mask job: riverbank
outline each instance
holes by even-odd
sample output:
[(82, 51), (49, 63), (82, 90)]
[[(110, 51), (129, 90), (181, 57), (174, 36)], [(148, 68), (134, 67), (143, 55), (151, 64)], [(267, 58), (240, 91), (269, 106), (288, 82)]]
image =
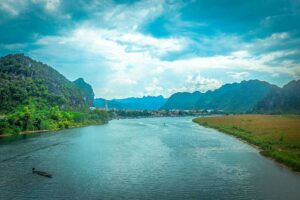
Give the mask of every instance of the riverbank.
[(39, 130), (23, 131), (16, 134), (0, 134), (0, 143), (2, 142), (6, 142), (17, 141), (17, 140), (26, 138), (30, 135), (34, 135), (33, 136), (38, 134), (52, 132), (63, 131), (61, 130), (71, 129), (80, 128), (93, 125), (101, 125), (106, 124), (110, 121), (103, 121), (99, 122), (89, 123), (84, 124), (76, 125), (68, 127), (60, 128), (45, 130)]
[[(52, 130), (33, 130), (31, 131), (24, 131), (17, 134), (19, 135), (26, 135), (36, 133), (48, 132)], [(3, 133), (5, 134), (0, 134), (0, 138), (10, 137), (16, 135), (16, 134), (10, 134), (6, 133), (8, 134)]]
[(109, 110), (110, 115), (114, 117), (113, 118), (117, 119), (136, 118), (146, 118), (151, 117), (149, 118), (156, 117), (176, 117), (193, 116), (195, 117), (201, 115), (201, 116), (206, 115), (224, 114), (225, 113), (215, 112), (208, 112), (205, 110)]
[(261, 149), (261, 154), (271, 158), (285, 165), (295, 171), (300, 172), (300, 116), (298, 115), (231, 115), (229, 116), (201, 117), (193, 119), (193, 122), (197, 123), (205, 127), (213, 128), (230, 135), (234, 136), (258, 147)]
[(70, 111), (66, 111), (61, 109), (57, 106), (52, 107), (32, 101), (27, 105), (21, 105), (0, 119), (0, 137), (1, 141), (12, 141), (20, 139), (25, 138), (29, 135), (37, 133), (62, 130), (65, 129), (81, 127), (91, 125), (108, 123), (107, 122), (112, 119), (109, 113), (105, 111), (99, 110), (88, 111), (84, 110), (81, 112)]

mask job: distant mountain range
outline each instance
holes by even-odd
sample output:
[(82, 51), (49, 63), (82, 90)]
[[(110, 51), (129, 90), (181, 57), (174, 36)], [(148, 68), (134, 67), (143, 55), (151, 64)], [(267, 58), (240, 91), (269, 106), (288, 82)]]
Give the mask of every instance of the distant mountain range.
[(50, 106), (58, 106), (62, 109), (67, 110), (81, 110), (86, 109), (94, 104), (95, 107), (104, 108), (107, 101), (109, 108), (129, 110), (151, 110), (164, 109), (168, 110), (177, 109), (209, 109), (233, 113), (244, 113), (248, 112), (261, 113), (293, 113), (300, 114), (300, 80), (292, 81), (281, 88), (264, 81), (255, 80), (243, 81), (239, 83), (226, 84), (216, 90), (203, 93), (199, 92), (187, 93), (189, 92), (180, 92), (173, 94), (168, 100), (162, 96), (146, 96), (139, 98), (129, 97), (131, 98), (107, 100), (99, 98), (94, 100), (94, 93), (92, 87), (81, 78), (72, 82), (67, 79), (61, 74), (49, 66), (21, 54), (9, 55), (0, 58), (0, 113), (7, 113), (13, 110), (16, 106), (25, 104), (33, 99), (43, 102)]
[(167, 99), (161, 96), (153, 97), (131, 98), (107, 100), (99, 98), (94, 100), (94, 105), (99, 108), (104, 108), (107, 101), (108, 108), (122, 109), (127, 110), (155, 110), (159, 109), (170, 110), (176, 109), (183, 110), (188, 110), (199, 109), (221, 111), (231, 113), (300, 113), (300, 80), (296, 81), (292, 81), (282, 88), (264, 81), (256, 80), (250, 80), (237, 83), (226, 84), (216, 90), (203, 93), (197, 91), (192, 93), (186, 92), (179, 92), (172, 95)]
[(279, 90), (279, 87), (276, 86), (263, 81), (255, 80), (251, 80), (247, 81), (243, 81), (239, 83), (226, 84), (219, 88), (213, 91), (209, 91), (205, 93), (196, 92), (192, 93), (177, 93), (173, 94), (162, 108), (163, 109), (206, 109), (221, 110), (225, 112), (241, 113), (253, 110), (257, 103), (262, 100), (267, 96), (269, 92)]
[(169, 98), (166, 102), (161, 108), (162, 109), (168, 110), (175, 109), (181, 109), (183, 110), (188, 109), (186, 110), (194, 109), (196, 108), (196, 104), (199, 99), (199, 98), (204, 94), (197, 91), (197, 92), (192, 93), (184, 92), (179, 92), (172, 95)]
[(162, 96), (145, 96), (140, 98), (136, 97), (133, 97), (121, 99), (117, 99), (107, 100), (102, 98), (98, 98), (94, 100), (94, 106), (98, 108), (105, 108), (106, 101), (109, 109), (116, 108), (114, 109), (134, 110), (157, 110), (161, 108), (165, 103), (168, 100)]

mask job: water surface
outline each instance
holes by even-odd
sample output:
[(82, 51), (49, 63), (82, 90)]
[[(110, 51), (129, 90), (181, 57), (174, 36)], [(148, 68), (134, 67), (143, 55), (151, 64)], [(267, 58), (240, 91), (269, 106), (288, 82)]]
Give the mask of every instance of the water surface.
[[(0, 199), (173, 199), (267, 199), (300, 199), (300, 176), (260, 155), (256, 149), (232, 137), (211, 129), (205, 128), (193, 123), (191, 116), (182, 118), (155, 118), (115, 120), (105, 125), (72, 129), (51, 133), (44, 133), (39, 136), (7, 144), (0, 145)], [(41, 177), (31, 173), (32, 167), (52, 173), (53, 179)]]

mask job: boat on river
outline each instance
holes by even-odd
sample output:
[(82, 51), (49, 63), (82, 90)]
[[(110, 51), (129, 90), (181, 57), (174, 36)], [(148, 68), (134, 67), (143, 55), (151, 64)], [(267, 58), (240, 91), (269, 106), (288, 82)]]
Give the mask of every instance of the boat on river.
[(35, 170), (35, 168), (32, 168), (32, 173), (42, 176), (49, 178), (52, 178), (52, 175), (46, 172), (40, 171)]

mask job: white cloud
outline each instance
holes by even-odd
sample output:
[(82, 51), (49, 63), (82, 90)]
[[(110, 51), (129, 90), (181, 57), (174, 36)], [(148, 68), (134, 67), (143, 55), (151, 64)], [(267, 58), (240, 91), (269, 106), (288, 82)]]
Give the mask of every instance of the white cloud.
[(231, 55), (238, 58), (245, 58), (249, 57), (247, 58), (251, 57), (251, 54), (246, 50), (242, 50), (233, 52), (232, 53)]
[(191, 75), (193, 74), (186, 74), (181, 76), (183, 79), (177, 82), (175, 81), (171, 83), (171, 86), (165, 84), (164, 85), (162, 81), (156, 81), (159, 79), (155, 78), (154, 79), (150, 85), (151, 85), (151, 89), (150, 91), (148, 87), (145, 88), (147, 89), (145, 94), (150, 95), (163, 95), (166, 97), (168, 97), (177, 92), (194, 92), (196, 91), (205, 92), (209, 90), (213, 90), (217, 89), (223, 85), (223, 82), (220, 80), (207, 78), (202, 76), (199, 74)]
[(216, 79), (212, 79), (204, 77), (199, 74), (193, 75), (192, 76), (191, 74), (186, 76), (185, 80), (179, 83), (180, 84), (173, 83), (173, 87), (169, 87), (165, 85), (161, 84), (161, 83), (158, 78), (154, 77), (151, 83), (145, 87), (145, 95), (153, 95), (157, 96), (158, 95), (162, 95), (162, 94), (167, 97), (171, 96), (173, 93), (178, 92), (194, 92), (196, 91), (205, 92), (209, 90), (213, 90), (217, 89), (223, 85), (222, 81)]
[(188, 91), (192, 92), (194, 91), (198, 91), (205, 92), (209, 90), (214, 90), (222, 86), (223, 85), (222, 81), (216, 79), (212, 79), (206, 78), (202, 76), (199, 74), (195, 75), (190, 75), (187, 77), (186, 84), (186, 88), (188, 88)]
[[(60, 49), (72, 49), (99, 58), (103, 58), (103, 62), (94, 65), (100, 70), (105, 62), (105, 67), (109, 69), (109, 73), (106, 74), (107, 78), (106, 87), (112, 88), (106, 93), (103, 89), (99, 96), (109, 97), (113, 98), (120, 94), (120, 90), (130, 86), (130, 90), (135, 94), (144, 95), (142, 94), (153, 95), (161, 94), (168, 96), (175, 91), (204, 91), (221, 87), (222, 81), (215, 79), (208, 79), (197, 74), (205, 71), (223, 69), (231, 71), (228, 75), (234, 80), (240, 80), (248, 78), (251, 71), (273, 74), (285, 74), (293, 76), (298, 73), (299, 66), (291, 63), (287, 66), (280, 63), (271, 65), (270, 62), (283, 56), (290, 55), (295, 52), (278, 51), (255, 56), (246, 48), (227, 55), (204, 57), (196, 56), (172, 60), (162, 60), (160, 56), (173, 52), (180, 51), (187, 46), (186, 38), (174, 38), (160, 39), (147, 35), (136, 32), (124, 33), (117, 29), (109, 29), (84, 27), (78, 27), (72, 31), (67, 35), (41, 38), (37, 43), (46, 47), (55, 46)], [(173, 77), (187, 77), (186, 81), (181, 78), (175, 79)], [(96, 85), (93, 87), (105, 87)], [(95, 68), (90, 70), (96, 70)]]
[(37, 41), (37, 44), (45, 46), (56, 45), (60, 48), (79, 49), (84, 52), (89, 52), (90, 54), (104, 58), (112, 71), (111, 78), (111, 82), (119, 82), (123, 84), (133, 84), (145, 77), (145, 69), (147, 74), (156, 74), (161, 73), (164, 71), (162, 63), (159, 58), (160, 55), (180, 50), (185, 45), (183, 40), (174, 38), (172, 39), (159, 39), (138, 33), (123, 34), (123, 33), (115, 29), (113, 30), (89, 28), (84, 28), (80, 27), (69, 33), (71, 35), (44, 37)]
[(154, 77), (152, 80), (152, 81), (149, 85), (145, 87), (145, 95), (156, 96), (160, 95), (164, 93), (164, 91), (163, 87), (161, 87), (160, 83), (158, 79), (159, 78)]
[(137, 83), (137, 81), (123, 76), (116, 76), (118, 77), (114, 77), (111, 81), (112, 82), (114, 82), (118, 84), (123, 84), (123, 86), (126, 85), (133, 85)]
[[(289, 37), (289, 33), (276, 33), (262, 39), (258, 39), (247, 43), (240, 36), (222, 34), (212, 37), (190, 38), (186, 36), (163, 38), (156, 38), (140, 31), (143, 26), (162, 14), (167, 8), (164, 0), (155, 0), (151, 1), (140, 1), (130, 5), (122, 4), (113, 6), (108, 3), (108, 10), (95, 12), (94, 18), (77, 24), (73, 29), (65, 32), (60, 35), (40, 38), (35, 44), (42, 46), (37, 51), (50, 54), (57, 59), (63, 60), (67, 54), (71, 55), (74, 53), (73, 59), (81, 64), (82, 70), (89, 71), (94, 74), (100, 74), (99, 79), (105, 78), (105, 81), (94, 82), (94, 86), (97, 96), (109, 98), (122, 97), (133, 95), (157, 95), (162, 94), (166, 96), (178, 91), (204, 91), (216, 89), (222, 85), (223, 77), (219, 75), (220, 81), (216, 78), (211, 79), (200, 75), (204, 72), (221, 69), (230, 71), (227, 76), (234, 80), (240, 80), (248, 78), (251, 72), (257, 72), (271, 74), (284, 74), (292, 76), (299, 74), (299, 65), (293, 63), (281, 62), (271, 63), (275, 60), (285, 56), (294, 54), (296, 52), (280, 50), (258, 55), (252, 52), (260, 48), (265, 48), (280, 43)], [(59, 6), (59, 0), (44, 0), (47, 9), (54, 10)], [(164, 60), (163, 57), (176, 53), (184, 56), (171, 60)], [(95, 1), (88, 9), (98, 8), (99, 2)], [(217, 53), (207, 56), (204, 52), (208, 49)], [(185, 50), (196, 49), (185, 57)]]
[(102, 20), (104, 24), (108, 27), (125, 31), (137, 31), (144, 24), (152, 20), (164, 12), (165, 2), (164, 0), (147, 0), (145, 1), (139, 1), (129, 6), (125, 4), (111, 5), (109, 9), (104, 12), (97, 13), (98, 17)]
[(279, 40), (286, 39), (290, 36), (289, 35), (287, 32), (283, 32), (281, 33), (273, 33), (270, 37), (271, 40)]
[(118, 34), (115, 38), (110, 38), (119, 43), (126, 44), (126, 50), (129, 51), (147, 51), (150, 53), (158, 55), (156, 56), (161, 56), (167, 53), (174, 51), (179, 51), (183, 49), (182, 43), (184, 42), (177, 38), (159, 39), (146, 35), (144, 35), (140, 33), (132, 33), (128, 34), (121, 34), (123, 35)]
[(230, 72), (226, 73), (230, 75), (229, 76), (238, 81), (245, 80), (249, 78), (250, 74), (249, 72)]
[(19, 11), (20, 11), (19, 9), (23, 7), (26, 3), (26, 1), (18, 0), (13, 1), (7, 0), (2, 0), (0, 3), (0, 12), (1, 10), (3, 11), (10, 15), (10, 16), (15, 17), (18, 15), (19, 15)]
[(37, 9), (39, 8), (34, 6), (39, 6), (43, 9), (49, 13), (57, 14), (54, 16), (58, 17), (58, 15), (61, 19), (62, 17), (66, 18), (67, 17), (60, 14), (62, 13), (58, 14), (60, 12), (59, 7), (61, 3), (61, 0), (1, 0), (0, 3), (0, 11), (4, 12), (7, 14), (5, 18), (1, 19), (0, 18), (0, 22), (2, 19), (3, 21), (8, 20), (11, 18), (16, 18), (20, 15), (22, 14), (26, 14), (30, 12), (43, 12)]
[(45, 5), (45, 9), (48, 11), (56, 11), (58, 8), (60, 4), (60, 0), (44, 0)]
[(281, 43), (286, 39), (289, 37), (289, 33), (285, 32), (280, 32), (282, 33), (274, 33), (269, 36), (264, 38), (260, 38), (255, 40), (251, 43), (247, 44), (246, 48), (252, 49), (252, 50), (256, 49), (260, 49), (270, 47), (275, 46)]
[(13, 51), (22, 51), (22, 49), (26, 47), (26, 44), (16, 43), (12, 43), (14, 44), (0, 44), (0, 48), (1, 48)]

